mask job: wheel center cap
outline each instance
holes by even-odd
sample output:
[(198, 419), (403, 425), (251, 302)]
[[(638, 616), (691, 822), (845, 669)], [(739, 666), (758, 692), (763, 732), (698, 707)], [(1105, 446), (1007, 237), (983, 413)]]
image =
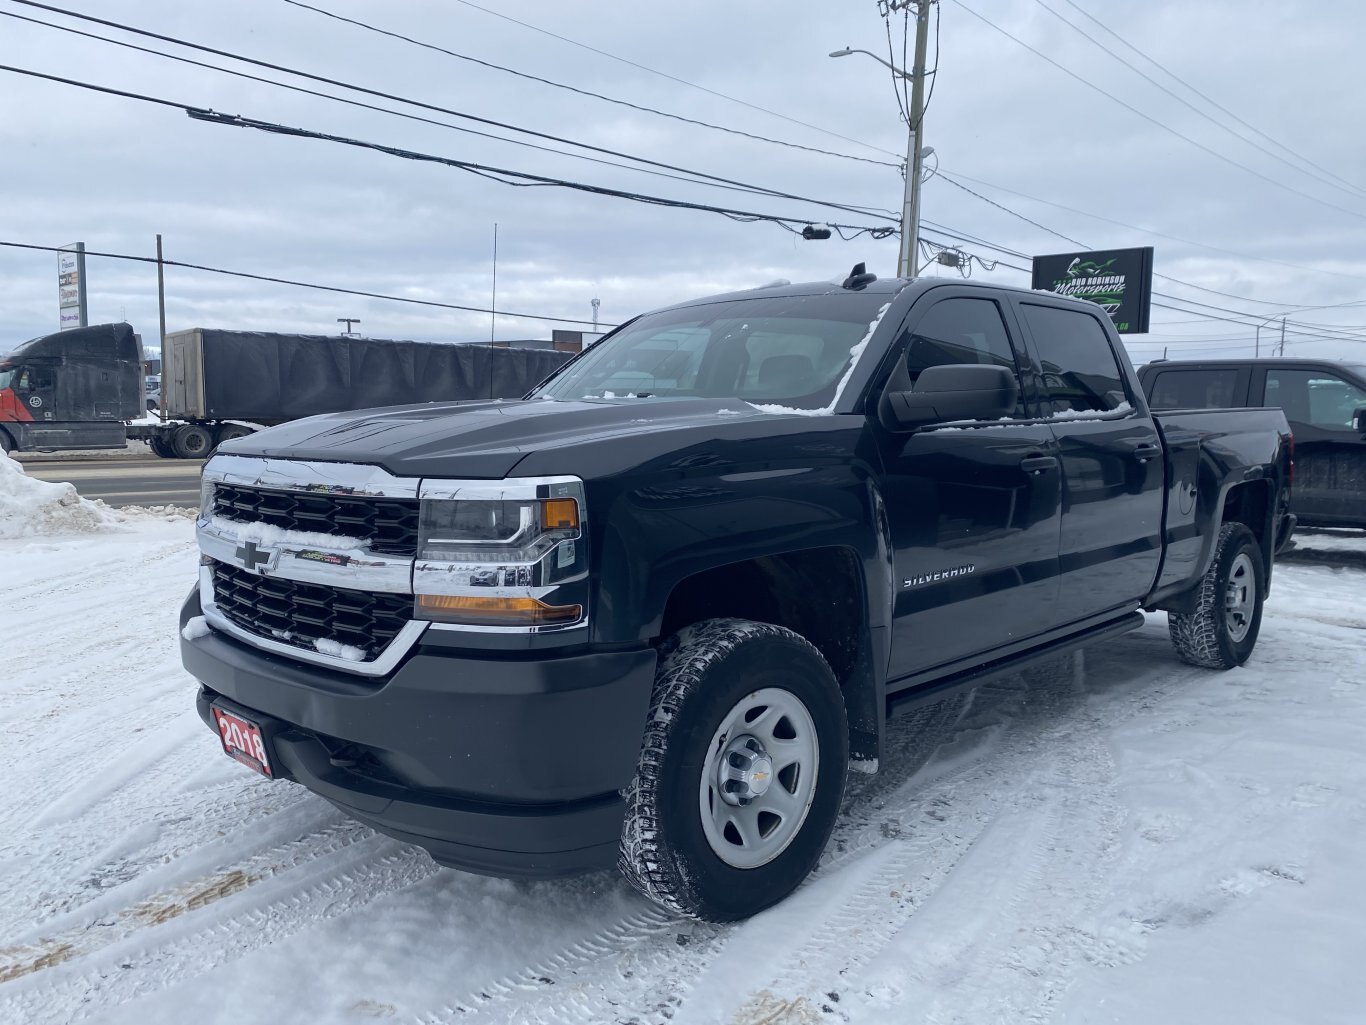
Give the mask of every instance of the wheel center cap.
[(758, 739), (751, 735), (742, 735), (731, 741), (722, 752), (717, 769), (717, 783), (722, 799), (732, 805), (743, 805), (767, 792), (773, 780), (773, 762)]
[(771, 784), (773, 764), (771, 759), (766, 756), (760, 756), (755, 759), (751, 767), (745, 774), (745, 780), (755, 796), (764, 794)]

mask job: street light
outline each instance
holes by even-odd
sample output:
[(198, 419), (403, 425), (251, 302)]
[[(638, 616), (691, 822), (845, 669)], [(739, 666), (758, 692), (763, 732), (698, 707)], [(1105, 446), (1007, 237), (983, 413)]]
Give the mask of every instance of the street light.
[[(1255, 357), (1260, 357), (1260, 329), (1268, 323), (1272, 323), (1276, 320), (1275, 316), (1270, 318), (1264, 318), (1263, 322), (1257, 324), (1255, 333), (1254, 352)], [(1279, 356), (1284, 354), (1285, 317), (1280, 317), (1281, 329), (1281, 343)]]
[(923, 92), (927, 18), (925, 12), (926, 2), (917, 3), (917, 33), (914, 68), (908, 73), (874, 53), (863, 49), (846, 47), (828, 54), (833, 58), (859, 53), (870, 57), (890, 70), (895, 77), (912, 82), (911, 110), (908, 115), (908, 143), (900, 241), (897, 269), (897, 277), (913, 277), (916, 273), (916, 255), (919, 249), (920, 191), (924, 157), (934, 151), (922, 146)]

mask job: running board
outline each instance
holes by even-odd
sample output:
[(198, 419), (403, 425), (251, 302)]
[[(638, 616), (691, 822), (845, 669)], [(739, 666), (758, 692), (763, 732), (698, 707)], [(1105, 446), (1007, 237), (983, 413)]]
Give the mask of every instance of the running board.
[(1021, 653), (980, 664), (947, 676), (888, 695), (886, 703), (888, 719), (944, 698), (954, 693), (1019, 671), (1024, 668), (1091, 645), (1101, 640), (1133, 631), (1145, 624), (1143, 613), (1135, 611), (1092, 628), (1051, 641)]

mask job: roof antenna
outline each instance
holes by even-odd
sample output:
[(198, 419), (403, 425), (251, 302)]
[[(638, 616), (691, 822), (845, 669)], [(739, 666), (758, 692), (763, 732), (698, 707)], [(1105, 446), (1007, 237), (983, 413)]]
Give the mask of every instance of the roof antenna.
[(867, 272), (865, 263), (861, 262), (854, 265), (849, 276), (842, 283), (841, 288), (852, 290), (861, 290), (869, 284), (877, 280), (877, 275)]

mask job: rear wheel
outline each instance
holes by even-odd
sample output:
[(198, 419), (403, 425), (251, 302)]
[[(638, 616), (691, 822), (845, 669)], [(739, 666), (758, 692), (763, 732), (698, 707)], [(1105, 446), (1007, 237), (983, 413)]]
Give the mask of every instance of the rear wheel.
[(1261, 550), (1253, 533), (1242, 523), (1228, 523), (1221, 528), (1213, 561), (1200, 583), (1196, 611), (1189, 614), (1169, 612), (1169, 633), (1179, 656), (1190, 664), (1217, 669), (1229, 669), (1245, 664), (1255, 646), (1263, 610), (1264, 571)]
[(15, 450), (15, 444), (6, 431), (0, 430), (0, 451), (7, 455)]
[(221, 428), (217, 433), (217, 441), (218, 445), (243, 437), (245, 437), (253, 433), (249, 428), (238, 425), (229, 424)]
[(172, 440), (172, 448), (176, 457), (184, 459), (205, 458), (213, 447), (213, 439), (209, 429), (198, 424), (183, 424), (175, 430)]
[(721, 619), (702, 622), (680, 632), (664, 646), (636, 778), (624, 793), (627, 807), (618, 863), (627, 879), (648, 898), (672, 910), (703, 920), (728, 921), (748, 917), (784, 899), (808, 876), (826, 845), (842, 800), (848, 756), (848, 730), (842, 696), (828, 664), (810, 643), (786, 628), (743, 620)]

